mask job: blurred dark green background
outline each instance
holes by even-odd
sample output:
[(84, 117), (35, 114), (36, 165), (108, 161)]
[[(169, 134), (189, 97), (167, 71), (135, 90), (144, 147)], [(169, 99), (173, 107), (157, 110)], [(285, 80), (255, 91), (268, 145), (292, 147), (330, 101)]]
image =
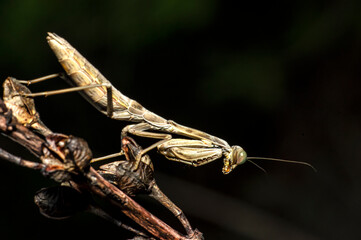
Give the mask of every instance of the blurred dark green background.
[[(193, 226), (199, 228), (207, 239), (359, 239), (361, 232), (359, 225), (361, 214), (361, 147), (361, 70), (361, 2), (356, 0), (336, 1), (260, 1), (232, 3), (228, 1), (171, 1), (167, 0), (147, 1), (34, 1), (0, 1), (0, 72), (2, 80), (11, 75), (20, 79), (29, 79), (61, 71), (61, 67), (45, 41), (46, 31), (54, 32), (65, 38), (89, 60), (123, 93), (160, 115), (185, 125), (203, 130), (245, 148), (250, 156), (276, 157), (310, 162), (319, 170), (316, 174), (306, 166), (256, 161), (269, 172), (265, 174), (248, 162), (225, 177), (221, 172), (222, 159), (197, 169), (169, 161), (155, 153), (151, 154), (156, 170), (158, 184), (170, 198), (184, 210)], [(40, 215), (33, 201), (33, 193), (42, 187), (56, 184), (37, 173), (0, 161), (1, 198), (0, 239), (57, 239), (72, 238), (93, 239), (125, 239), (132, 235), (90, 214), (79, 214), (73, 218), (61, 221), (49, 220)], [(44, 122), (54, 131), (86, 138), (96, 157), (116, 152), (120, 149), (119, 133), (126, 123), (112, 120), (98, 112), (76, 93), (36, 99), (37, 108)], [(156, 215), (179, 228), (178, 224), (167, 211), (143, 197), (137, 199)], [(0, 137), (1, 148), (33, 160), (33, 156), (6, 138)], [(56, 79), (30, 87), (33, 92), (68, 87), (61, 79)]]

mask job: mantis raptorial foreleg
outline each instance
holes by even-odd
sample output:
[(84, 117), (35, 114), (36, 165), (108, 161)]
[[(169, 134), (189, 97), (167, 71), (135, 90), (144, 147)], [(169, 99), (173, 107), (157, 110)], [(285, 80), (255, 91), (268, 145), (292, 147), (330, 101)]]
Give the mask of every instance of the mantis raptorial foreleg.
[(185, 164), (191, 165), (195, 167), (203, 165), (213, 161), (221, 157), (223, 153), (221, 148), (214, 146), (210, 141), (204, 140), (177, 139), (171, 139), (157, 146), (159, 152), (163, 155), (168, 159), (174, 161), (181, 162)]
[(205, 164), (215, 160), (222, 157), (223, 153), (222, 149), (214, 145), (211, 141), (207, 140), (203, 140), (181, 139), (177, 138), (172, 140), (172, 135), (163, 133), (151, 132), (147, 132), (150, 130), (158, 130), (155, 127), (147, 123), (139, 123), (141, 124), (129, 125), (124, 128), (122, 132), (122, 137), (127, 136), (127, 132), (137, 136), (152, 138), (163, 139), (142, 150), (136, 157), (137, 162), (136, 167), (137, 167), (141, 157), (149, 151), (155, 148), (157, 148), (160, 153), (170, 160), (180, 162), (197, 167)]

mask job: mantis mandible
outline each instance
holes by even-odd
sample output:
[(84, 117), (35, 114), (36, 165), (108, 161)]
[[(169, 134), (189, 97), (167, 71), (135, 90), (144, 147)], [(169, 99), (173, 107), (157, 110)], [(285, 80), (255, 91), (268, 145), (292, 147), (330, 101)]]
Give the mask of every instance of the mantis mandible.
[[(23, 94), (28, 97), (46, 96), (74, 91), (80, 91), (81, 95), (86, 99), (97, 109), (104, 114), (113, 119), (135, 122), (136, 124), (128, 125), (123, 129), (121, 134), (122, 138), (130, 134), (143, 137), (159, 139), (159, 141), (141, 151), (137, 157), (138, 164), (134, 164), (136, 169), (142, 155), (155, 148), (168, 159), (171, 160), (194, 166), (200, 166), (206, 164), (223, 157), (223, 165), (222, 172), (226, 174), (230, 173), (235, 167), (244, 163), (248, 160), (256, 158), (247, 157), (247, 154), (243, 148), (236, 145), (230, 146), (225, 140), (196, 129), (181, 125), (171, 120), (166, 119), (148, 110), (136, 101), (127, 97), (118, 90), (89, 62), (73, 47), (64, 39), (53, 33), (48, 33), (47, 40), (49, 45), (55, 54), (59, 62), (66, 72), (67, 76), (57, 74), (48, 76), (30, 81), (22, 81), (22, 83), (30, 84), (58, 76), (62, 77), (71, 84), (73, 88), (29, 94)], [(303, 164), (313, 168), (310, 164), (303, 162), (269, 158), (257, 158), (258, 159), (281, 161)], [(183, 138), (173, 138), (173, 134), (187, 137), (187, 139)]]

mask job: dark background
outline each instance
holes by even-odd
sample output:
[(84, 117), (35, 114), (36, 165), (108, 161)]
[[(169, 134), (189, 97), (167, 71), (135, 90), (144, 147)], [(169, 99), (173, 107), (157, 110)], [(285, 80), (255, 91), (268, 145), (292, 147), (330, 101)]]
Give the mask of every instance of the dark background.
[[(269, 174), (264, 173), (248, 162), (226, 176), (221, 173), (222, 159), (197, 169), (169, 161), (155, 152), (151, 154), (156, 170), (157, 183), (169, 197), (185, 211), (193, 227), (199, 228), (207, 239), (358, 239), (361, 235), (359, 224), (361, 213), (360, 169), (361, 113), (361, 70), (361, 2), (356, 0), (336, 1), (254, 1), (250, 3), (222, 1), (138, 1), (16, 1), (0, 1), (0, 72), (2, 80), (11, 75), (20, 79), (29, 79), (61, 71), (61, 67), (45, 41), (46, 31), (54, 32), (65, 38), (102, 72), (120, 91), (161, 116), (221, 137), (230, 143), (242, 146), (250, 156), (266, 156), (309, 162), (319, 169), (317, 173), (302, 165), (257, 161)], [(33, 202), (33, 194), (42, 187), (56, 184), (42, 177), (39, 173), (0, 161), (1, 200), (0, 209), (0, 239), (61, 239), (75, 237), (85, 239), (125, 239), (132, 235), (96, 217), (83, 213), (62, 221), (49, 220), (42, 216)], [(120, 130), (128, 123), (112, 120), (101, 114), (76, 93), (36, 99), (37, 108), (45, 124), (54, 131), (86, 138), (96, 157), (120, 151)], [(141, 196), (138, 200), (156, 215), (173, 225), (178, 224), (166, 210)], [(33, 92), (65, 88), (66, 84), (60, 79), (53, 79), (30, 87)], [(6, 138), (0, 137), (1, 148), (32, 160), (32, 155)]]

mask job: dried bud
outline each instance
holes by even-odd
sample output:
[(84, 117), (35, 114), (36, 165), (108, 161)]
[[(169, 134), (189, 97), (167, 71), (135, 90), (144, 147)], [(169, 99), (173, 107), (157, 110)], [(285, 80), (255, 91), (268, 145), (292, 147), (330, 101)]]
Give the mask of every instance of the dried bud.
[(43, 188), (36, 192), (34, 199), (35, 203), (39, 208), (40, 212), (45, 216), (49, 218), (56, 219), (62, 219), (70, 217), (76, 213), (80, 211), (85, 210), (88, 205), (88, 202), (85, 196), (71, 187), (61, 186), (54, 186), (56, 187)]
[(133, 171), (133, 167), (134, 163), (127, 161), (117, 161), (100, 166), (100, 170), (97, 171), (107, 180), (116, 186), (125, 193), (130, 196), (134, 196), (140, 193), (149, 193), (150, 189), (154, 182), (153, 169), (148, 165), (141, 163), (136, 171)]
[(134, 168), (135, 164), (137, 164), (136, 160), (136, 156), (140, 153), (142, 149), (132, 138), (128, 137), (124, 137), (122, 140), (122, 149), (124, 152), (127, 160), (123, 161), (117, 161), (102, 165), (98, 171), (104, 178), (115, 185), (121, 190), (128, 195), (133, 196), (139, 193), (148, 193), (155, 182), (154, 177), (154, 171), (152, 163), (148, 155), (142, 156), (138, 166), (135, 171)]
[(50, 129), (45, 126), (40, 119), (39, 115), (35, 108), (35, 104), (33, 98), (28, 98), (21, 95), (24, 94), (29, 94), (31, 93), (29, 89), (14, 78), (9, 77), (4, 81), (3, 86), (4, 91), (3, 94), (3, 99), (5, 104), (8, 108), (12, 110), (13, 115), (17, 120), (21, 124), (27, 127), (31, 127), (33, 129), (37, 132), (44, 136), (46, 136), (52, 133)]
[(64, 165), (66, 165), (69, 169), (73, 167), (82, 170), (90, 165), (90, 162), (92, 158), (92, 153), (86, 141), (80, 138), (72, 136), (68, 136), (63, 134), (52, 134), (46, 137), (48, 145), (47, 147), (61, 158)]

